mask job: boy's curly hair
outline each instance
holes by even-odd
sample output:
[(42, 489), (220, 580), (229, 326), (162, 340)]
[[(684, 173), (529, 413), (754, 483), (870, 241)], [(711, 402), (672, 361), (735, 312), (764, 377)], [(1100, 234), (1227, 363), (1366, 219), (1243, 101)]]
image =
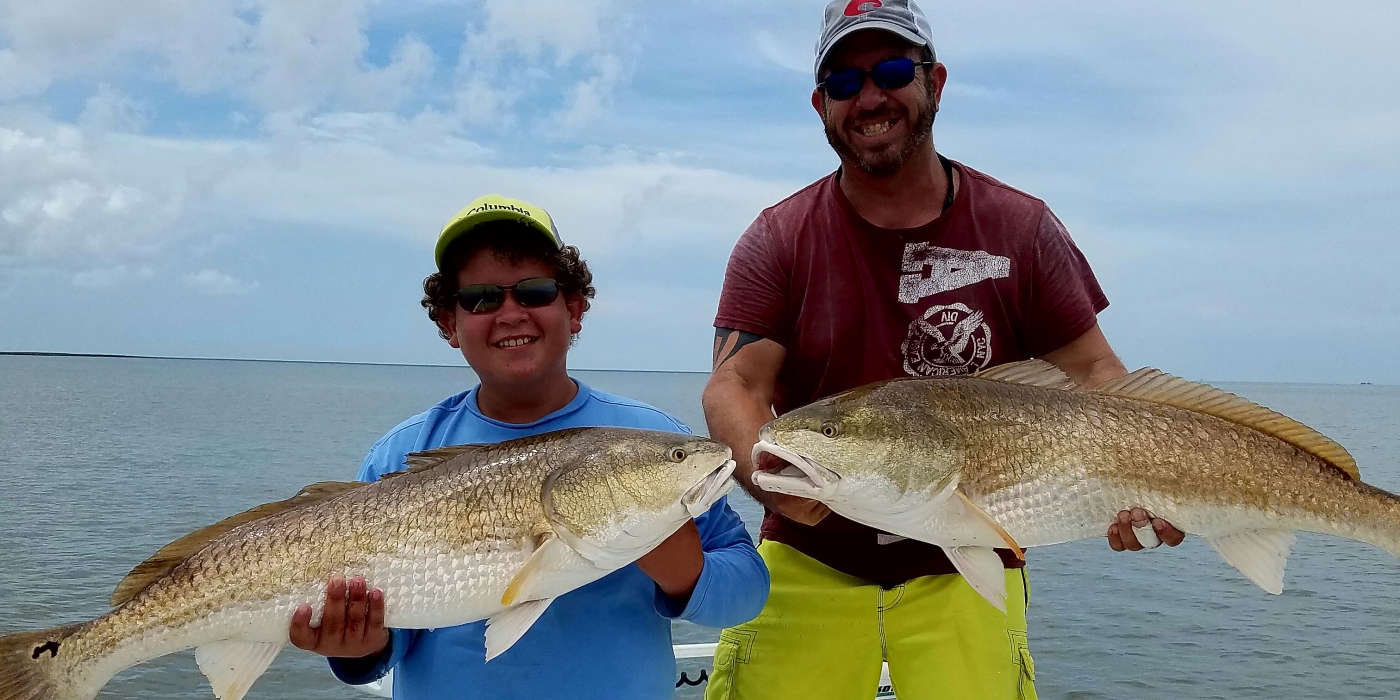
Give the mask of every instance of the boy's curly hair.
[(490, 249), (499, 257), (515, 265), (527, 260), (541, 262), (551, 268), (561, 293), (566, 299), (579, 295), (583, 297), (585, 314), (591, 307), (591, 300), (596, 294), (592, 274), (576, 247), (567, 245), (557, 250), (537, 231), (517, 222), (501, 221), (484, 224), (473, 230), (470, 237), (451, 246), (445, 254), (442, 267), (445, 272), (435, 272), (424, 279), (422, 304), (444, 340), (449, 339), (441, 320), (445, 315), (453, 313), (457, 304), (456, 294), (458, 290), (457, 275), (463, 265), (481, 250)]

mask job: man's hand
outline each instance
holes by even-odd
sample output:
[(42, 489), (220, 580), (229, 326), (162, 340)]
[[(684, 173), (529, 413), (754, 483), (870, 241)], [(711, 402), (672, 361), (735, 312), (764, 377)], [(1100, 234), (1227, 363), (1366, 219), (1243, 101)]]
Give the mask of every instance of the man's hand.
[(702, 572), (704, 561), (700, 535), (694, 520), (688, 520), (683, 526), (650, 552), (636, 561), (638, 567), (654, 581), (669, 598), (682, 603), (687, 602)]
[(780, 515), (803, 525), (814, 526), (819, 523), (832, 512), (826, 505), (818, 501), (784, 494), (770, 493), (764, 505)]
[[(815, 500), (767, 491), (760, 491), (755, 487), (748, 490), (762, 495), (758, 499), (766, 507), (795, 522), (809, 526), (814, 526), (832, 512), (825, 504)], [(788, 466), (788, 463), (767, 452), (761, 454), (755, 470), (777, 472)]]
[(319, 627), (311, 628), (312, 606), (304, 604), (295, 611), (290, 628), (290, 641), (299, 648), (328, 657), (347, 658), (362, 658), (380, 653), (388, 646), (390, 634), (384, 626), (384, 603), (382, 590), (368, 590), (365, 579), (357, 576), (348, 582), (342, 577), (334, 577), (329, 580), (324, 610)]
[(1115, 551), (1139, 551), (1143, 549), (1158, 546), (1154, 544), (1146, 548), (1134, 532), (1134, 528), (1146, 528), (1150, 524), (1152, 531), (1161, 542), (1173, 547), (1184, 541), (1185, 534), (1165, 520), (1155, 517), (1149, 512), (1141, 508), (1120, 511), (1115, 522), (1109, 528), (1107, 534), (1110, 546)]

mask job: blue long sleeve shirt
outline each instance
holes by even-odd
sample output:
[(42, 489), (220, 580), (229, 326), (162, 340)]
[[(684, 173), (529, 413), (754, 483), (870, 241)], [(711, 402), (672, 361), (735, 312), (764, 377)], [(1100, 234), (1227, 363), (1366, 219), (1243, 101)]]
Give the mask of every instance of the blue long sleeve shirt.
[[(394, 670), (394, 697), (399, 700), (488, 698), (667, 699), (673, 697), (676, 668), (671, 643), (671, 620), (680, 619), (711, 627), (732, 626), (758, 615), (768, 595), (769, 575), (738, 515), (722, 499), (696, 519), (704, 554), (702, 573), (684, 606), (670, 599), (634, 564), (558, 598), (516, 644), (489, 663), (485, 663), (484, 621), (438, 630), (393, 629), (389, 647), (373, 662), (330, 659), (330, 667), (340, 681), (357, 685), (371, 682)], [(407, 453), (466, 443), (493, 443), (572, 427), (617, 426), (690, 433), (687, 427), (673, 417), (646, 404), (600, 392), (577, 381), (578, 395), (565, 407), (531, 424), (516, 425), (493, 420), (479, 412), (475, 389), (451, 397), (396, 427), (374, 445), (360, 470), (359, 480), (372, 482), (387, 473), (403, 470)]]

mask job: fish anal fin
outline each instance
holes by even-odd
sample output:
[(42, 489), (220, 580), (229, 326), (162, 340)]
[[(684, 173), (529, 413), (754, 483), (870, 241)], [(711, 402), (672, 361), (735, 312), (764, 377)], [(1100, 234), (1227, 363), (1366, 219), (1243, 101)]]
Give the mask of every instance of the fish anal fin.
[(485, 636), (486, 658), (488, 662), (514, 645), (542, 615), (554, 599), (549, 598), (540, 600), (532, 600), (512, 607), (487, 619)]
[(1000, 611), (1006, 612), (1005, 568), (1000, 556), (990, 547), (945, 547), (944, 550), (952, 564), (975, 591)]
[(426, 451), (410, 453), (405, 458), (405, 462), (409, 467), (405, 470), (384, 475), (386, 478), (395, 474), (412, 473), (418, 472), (435, 467), (465, 454), (487, 451), (496, 446), (492, 444), (465, 444), (439, 448)]
[(320, 482), (304, 487), (297, 495), (285, 500), (261, 505), (190, 533), (166, 545), (130, 571), (117, 586), (110, 599), (110, 604), (115, 607), (126, 603), (208, 543), (241, 525), (284, 512), (315, 502), (331, 498), (367, 485), (363, 482)]
[(215, 696), (221, 700), (241, 700), (257, 679), (263, 674), (280, 652), (285, 643), (265, 643), (222, 641), (199, 646), (196, 650), (196, 661), (201, 671), (209, 681)]
[(1167, 374), (1153, 368), (1143, 368), (1122, 377), (1105, 382), (1093, 388), (1092, 392), (1162, 404), (1214, 416), (1250, 428), (1288, 443), (1319, 458), (1353, 480), (1361, 480), (1355, 460), (1344, 447), (1302, 423), (1228, 392)]
[(1226, 535), (1206, 538), (1208, 544), (1230, 564), (1267, 592), (1277, 595), (1282, 593), (1284, 570), (1292, 548), (1296, 541), (1296, 535), (1293, 531), (1275, 530), (1247, 530)]
[(1039, 358), (1000, 365), (972, 374), (972, 377), (1008, 383), (1056, 389), (1076, 390), (1080, 388), (1074, 381), (1054, 364)]

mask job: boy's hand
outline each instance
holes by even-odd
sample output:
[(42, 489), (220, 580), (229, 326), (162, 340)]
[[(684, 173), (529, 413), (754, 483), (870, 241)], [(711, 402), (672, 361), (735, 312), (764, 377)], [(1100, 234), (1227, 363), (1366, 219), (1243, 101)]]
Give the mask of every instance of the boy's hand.
[(329, 580), (323, 616), (318, 627), (311, 627), (312, 607), (304, 603), (294, 613), (290, 629), (290, 641), (299, 648), (328, 657), (347, 658), (362, 658), (380, 653), (388, 646), (390, 634), (384, 626), (384, 603), (382, 590), (368, 590), (365, 578), (356, 577), (347, 582), (343, 577), (333, 577)]

